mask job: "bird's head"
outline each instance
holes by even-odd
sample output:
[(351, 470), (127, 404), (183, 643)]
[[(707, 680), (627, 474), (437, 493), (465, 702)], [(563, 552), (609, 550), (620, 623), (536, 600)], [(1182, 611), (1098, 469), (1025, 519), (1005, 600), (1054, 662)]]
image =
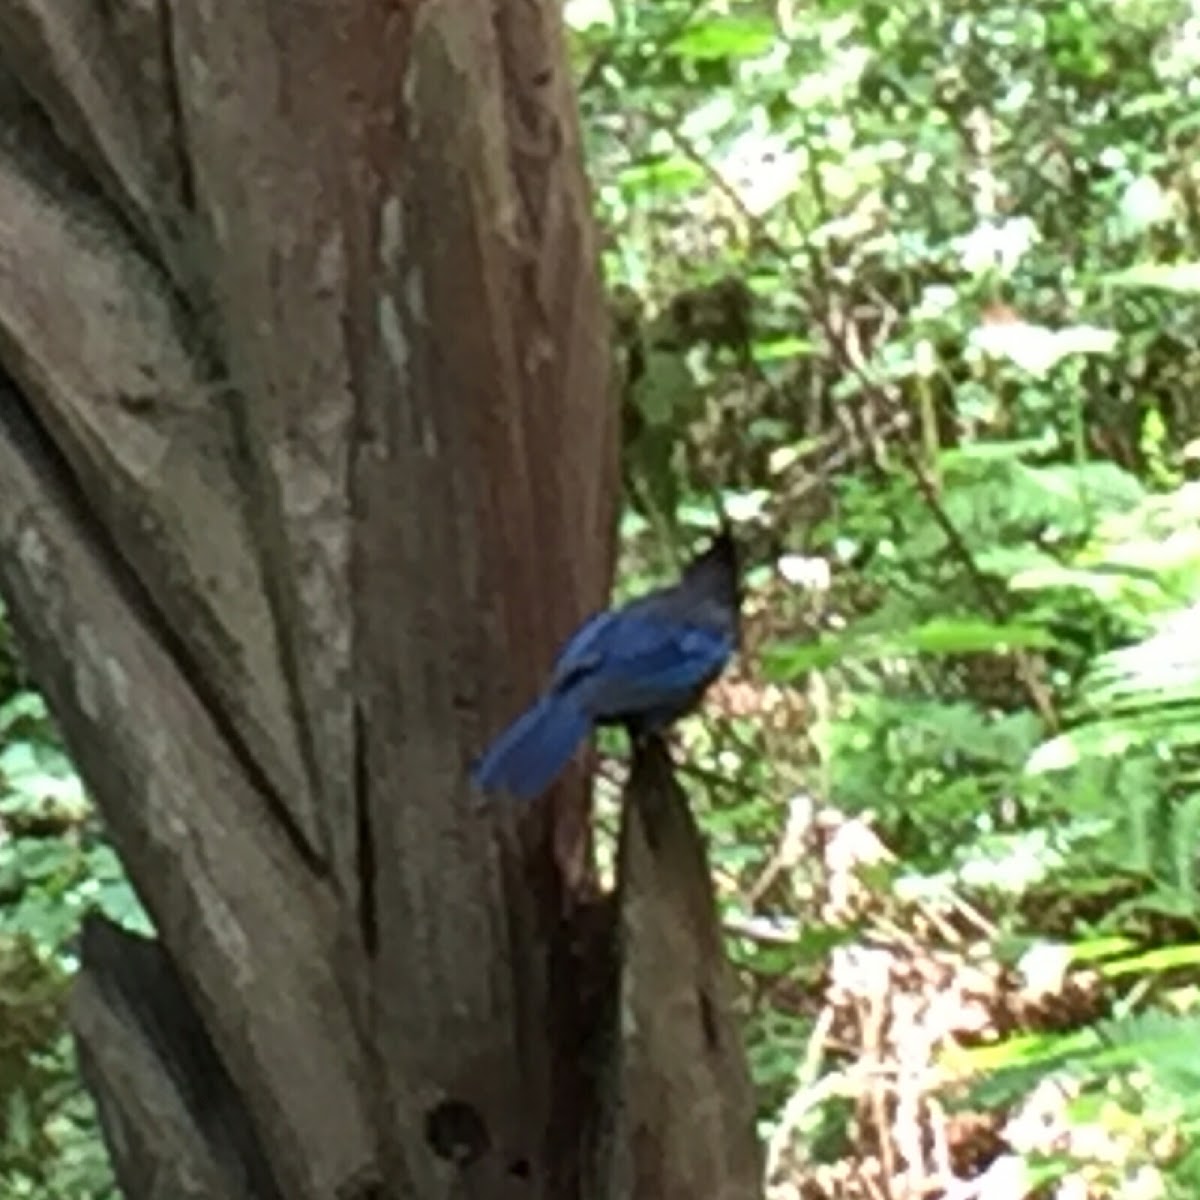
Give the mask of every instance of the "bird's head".
[(684, 570), (681, 583), (685, 588), (699, 588), (733, 611), (736, 616), (740, 611), (742, 595), (741, 584), (741, 552), (730, 528), (726, 523), (702, 553), (692, 560)]

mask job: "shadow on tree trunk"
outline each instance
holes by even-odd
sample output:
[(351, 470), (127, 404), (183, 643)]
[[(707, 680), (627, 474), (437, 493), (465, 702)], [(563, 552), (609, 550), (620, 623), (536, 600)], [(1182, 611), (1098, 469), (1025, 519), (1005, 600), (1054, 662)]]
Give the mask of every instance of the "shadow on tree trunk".
[(126, 931), (102, 916), (90, 915), (84, 921), (80, 951), (82, 967), (72, 998), (72, 1018), (82, 1073), (98, 1104), (102, 1127), (120, 1187), (128, 1200), (205, 1200), (232, 1197), (247, 1200), (281, 1200), (282, 1195), (254, 1133), (251, 1120), (161, 942)]

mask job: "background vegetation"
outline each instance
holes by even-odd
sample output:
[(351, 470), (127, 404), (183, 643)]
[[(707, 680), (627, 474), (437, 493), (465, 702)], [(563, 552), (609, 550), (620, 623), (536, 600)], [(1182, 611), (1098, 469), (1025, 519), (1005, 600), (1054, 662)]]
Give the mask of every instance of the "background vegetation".
[[(691, 793), (705, 823), (744, 1003), (774, 1197), (1194, 1197), (1200, 1189), (1200, 194), (1200, 6), (1181, 0), (737, 3), (714, 0), (569, 0), (567, 12), (602, 226), (626, 421), (624, 589), (664, 574), (711, 520), (716, 489), (753, 554), (746, 651), (739, 668), (683, 732)], [(0, 1196), (102, 1198), (112, 1189), (63, 1033), (62, 1006), (78, 915), (90, 904), (131, 923), (142, 919), (38, 701), (0, 632)]]

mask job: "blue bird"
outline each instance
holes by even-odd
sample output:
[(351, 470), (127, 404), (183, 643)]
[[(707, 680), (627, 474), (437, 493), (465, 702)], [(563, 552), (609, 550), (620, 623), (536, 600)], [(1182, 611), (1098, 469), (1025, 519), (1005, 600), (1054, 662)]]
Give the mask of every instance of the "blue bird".
[(727, 530), (685, 568), (679, 582), (589, 618), (571, 637), (557, 659), (548, 688), (534, 704), (498, 736), (473, 767), (472, 778), (484, 791), (504, 791), (527, 801), (546, 791), (596, 725), (624, 725), (633, 739), (658, 733), (697, 705), (709, 685), (718, 677), (738, 644), (740, 628), (740, 589), (737, 545)]

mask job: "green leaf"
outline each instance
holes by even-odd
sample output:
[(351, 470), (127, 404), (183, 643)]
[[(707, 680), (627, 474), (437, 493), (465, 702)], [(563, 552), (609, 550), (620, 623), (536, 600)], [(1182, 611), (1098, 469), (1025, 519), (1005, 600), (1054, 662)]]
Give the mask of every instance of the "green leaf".
[(1159, 947), (1130, 957), (1101, 964), (1098, 969), (1101, 974), (1110, 979), (1133, 974), (1151, 974), (1180, 969), (1200, 967), (1200, 944), (1191, 944)]
[(1034, 1066), (1045, 1067), (1058, 1064), (1084, 1048), (1095, 1044), (1095, 1035), (1085, 1030), (1074, 1034), (1038, 1033), (1016, 1035), (998, 1043), (970, 1047), (950, 1045), (941, 1058), (941, 1064), (951, 1071), (987, 1074), (1004, 1070)]
[(1042, 626), (996, 623), (983, 618), (936, 618), (918, 626), (904, 630), (865, 633), (857, 632), (823, 637), (817, 642), (779, 642), (765, 648), (762, 659), (767, 677), (776, 682), (788, 682), (809, 671), (824, 669), (838, 662), (867, 662), (920, 655), (958, 655), (985, 652), (1004, 652), (1019, 648), (1049, 649), (1057, 643), (1052, 635)]
[(1076, 963), (1093, 963), (1136, 948), (1136, 944), (1125, 936), (1111, 935), (1092, 938), (1072, 944), (1069, 949), (1071, 960)]
[(46, 840), (25, 839), (15, 847), (14, 858), (21, 875), (29, 882), (44, 882), (62, 874), (75, 871), (79, 864), (78, 852), (74, 846), (61, 839), (55, 838)]
[(1200, 261), (1176, 264), (1142, 264), (1105, 277), (1105, 282), (1120, 288), (1153, 289), (1188, 295), (1200, 294)]
[(754, 358), (760, 365), (765, 365), (812, 355), (817, 349), (816, 343), (809, 339), (793, 336), (786, 336), (773, 339), (756, 341), (753, 345)]
[(897, 639), (898, 647), (908, 646), (913, 652), (931, 654), (961, 654), (1010, 650), (1016, 648), (1051, 648), (1056, 642), (1046, 629), (1038, 626), (994, 623), (985, 619), (963, 619), (944, 618), (932, 620)]
[(624, 169), (618, 177), (619, 186), (629, 193), (651, 192), (663, 196), (670, 194), (685, 194), (705, 183), (707, 178), (702, 165), (681, 156), (659, 158), (635, 164)]
[(47, 718), (48, 712), (45, 702), (39, 694), (31, 691), (20, 691), (0, 705), (0, 734), (7, 734), (15, 727), (26, 721), (41, 722)]
[(777, 38), (775, 23), (769, 17), (726, 16), (714, 18), (695, 24), (668, 45), (667, 51), (685, 59), (704, 60), (759, 57), (772, 48)]
[(1139, 718), (1118, 718), (1093, 722), (1053, 738), (1037, 748), (1026, 765), (1027, 774), (1036, 775), (1073, 768), (1089, 758), (1120, 758), (1141, 747), (1174, 745), (1189, 746), (1200, 744), (1200, 704), (1175, 712), (1152, 712)]

